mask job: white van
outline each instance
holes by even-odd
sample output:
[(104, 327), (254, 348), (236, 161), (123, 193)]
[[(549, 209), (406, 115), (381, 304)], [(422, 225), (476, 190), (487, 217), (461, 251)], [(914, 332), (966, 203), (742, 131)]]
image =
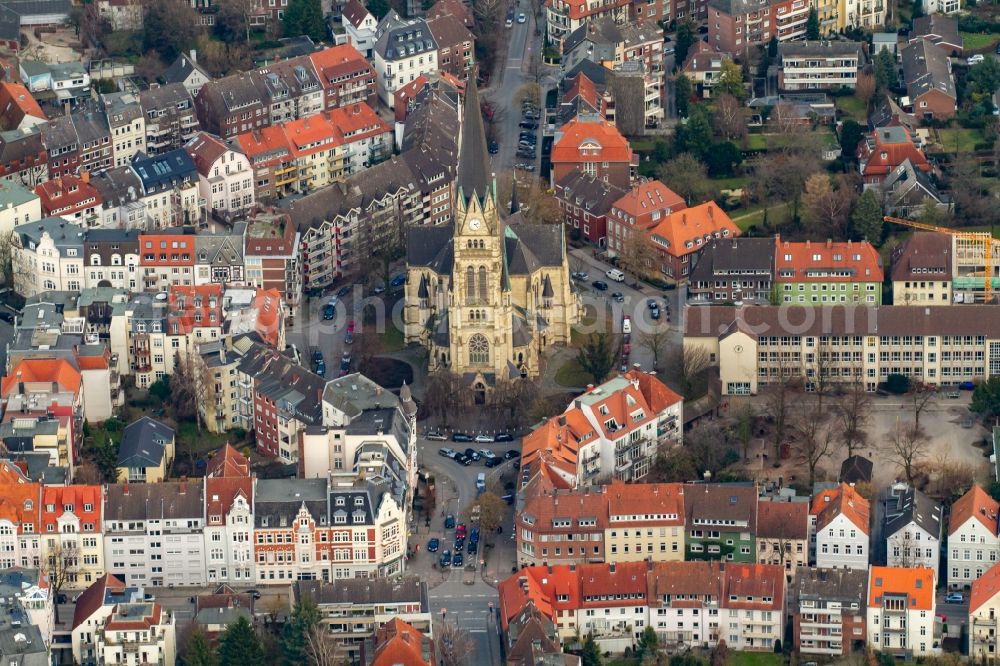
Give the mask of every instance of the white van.
[(477, 476), (476, 485), (477, 491), (482, 492), (485, 490), (485, 472), (480, 472)]
[(613, 268), (606, 271), (606, 276), (610, 279), (617, 282), (624, 282), (625, 276), (623, 272), (618, 269)]
[(631, 334), (632, 330), (630, 318), (628, 315), (624, 315), (622, 323), (622, 334)]

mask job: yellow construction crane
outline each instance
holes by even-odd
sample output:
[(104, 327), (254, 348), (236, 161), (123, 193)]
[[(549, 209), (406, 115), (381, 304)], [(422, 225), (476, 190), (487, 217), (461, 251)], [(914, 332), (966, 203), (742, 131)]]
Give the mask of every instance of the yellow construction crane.
[(921, 230), (947, 234), (956, 238), (956, 248), (954, 260), (958, 261), (960, 256), (967, 258), (972, 257), (977, 263), (981, 263), (984, 267), (983, 293), (984, 303), (990, 303), (992, 298), (993, 282), (993, 257), (995, 252), (1000, 258), (1000, 241), (994, 239), (990, 233), (965, 231), (936, 226), (900, 218), (884, 216), (884, 222), (898, 224)]

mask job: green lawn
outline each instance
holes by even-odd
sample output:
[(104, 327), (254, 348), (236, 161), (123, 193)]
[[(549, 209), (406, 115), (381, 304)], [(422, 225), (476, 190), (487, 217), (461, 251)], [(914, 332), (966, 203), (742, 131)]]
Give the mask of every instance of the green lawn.
[(784, 655), (766, 652), (740, 652), (730, 651), (727, 662), (727, 666), (781, 666), (784, 662)]
[(239, 444), (232, 433), (212, 433), (203, 428), (199, 432), (197, 426), (191, 422), (183, 422), (178, 424), (176, 435), (177, 450), (192, 453), (196, 455), (203, 454), (217, 449), (227, 443)]
[(963, 40), (964, 47), (967, 53), (972, 51), (976, 51), (992, 47), (1000, 40), (1000, 34), (992, 33), (985, 34), (977, 33), (961, 32), (960, 34)]
[[(785, 139), (783, 135), (777, 134), (751, 134), (747, 138), (743, 146), (743, 150), (779, 149), (785, 145)], [(824, 129), (820, 132), (822, 142), (826, 145), (834, 145), (837, 141), (836, 136), (831, 132)]]
[(719, 190), (732, 190), (744, 188), (749, 184), (751, 178), (744, 176), (738, 176), (740, 177), (723, 178), (711, 179), (712, 185)]
[[(760, 226), (763, 222), (764, 218), (764, 207), (760, 204), (756, 204), (746, 208), (742, 208), (731, 211), (730, 216), (733, 222), (740, 228), (742, 232), (746, 233), (750, 226), (756, 225)], [(788, 205), (785, 203), (771, 204), (768, 210), (768, 214), (769, 220), (773, 223), (781, 218), (781, 211)]]
[(836, 105), (839, 110), (849, 115), (855, 120), (862, 123), (866, 122), (867, 116), (867, 110), (864, 102), (856, 97), (852, 96), (844, 96), (836, 99)]
[(928, 152), (946, 152), (951, 153), (956, 152), (963, 153), (974, 152), (976, 144), (984, 142), (985, 138), (980, 130), (961, 128), (945, 128), (932, 131), (936, 142), (928, 148)]
[(592, 382), (592, 376), (585, 372), (576, 359), (571, 359), (563, 364), (557, 371), (555, 377), (555, 382), (562, 386), (573, 388), (583, 387)]
[(396, 326), (390, 323), (382, 337), (382, 352), (395, 352), (400, 351), (405, 348), (404, 336), (403, 331)]

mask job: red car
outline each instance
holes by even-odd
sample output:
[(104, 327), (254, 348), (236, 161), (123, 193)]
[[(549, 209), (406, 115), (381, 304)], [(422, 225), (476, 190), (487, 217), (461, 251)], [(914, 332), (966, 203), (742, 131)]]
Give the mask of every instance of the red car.
[(461, 523), (456, 525), (455, 531), (455, 535), (456, 539), (463, 539), (467, 536), (466, 525)]
[(347, 325), (347, 331), (353, 333), (355, 329), (355, 324), (354, 320), (350, 320)]

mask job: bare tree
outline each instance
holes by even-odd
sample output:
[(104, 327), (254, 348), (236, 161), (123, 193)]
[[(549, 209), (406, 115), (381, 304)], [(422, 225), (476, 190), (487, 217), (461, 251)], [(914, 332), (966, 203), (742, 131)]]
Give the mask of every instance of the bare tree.
[(920, 428), (920, 416), (928, 404), (935, 394), (933, 387), (923, 383), (918, 383), (911, 387), (909, 395), (914, 414), (914, 422), (916, 427)]
[(854, 198), (854, 190), (837, 181), (833, 183), (827, 174), (817, 173), (807, 178), (802, 198), (808, 222), (816, 229), (833, 237), (840, 238), (846, 236), (846, 228)]
[(792, 410), (793, 393), (798, 387), (800, 378), (797, 374), (797, 369), (790, 367), (783, 359), (779, 364), (778, 373), (766, 390), (765, 403), (768, 415), (773, 419), (774, 426), (773, 437), (773, 451), (775, 458), (774, 465), (780, 462), (782, 448), (794, 428), (794, 421)]
[(14, 254), (14, 232), (13, 231), (0, 238), (0, 276), (3, 280), (5, 286), (13, 287), (14, 283), (13, 252)]
[(441, 666), (464, 666), (469, 656), (475, 652), (475, 646), (468, 632), (460, 628), (455, 624), (442, 619), (435, 630), (437, 645), (437, 655)]
[[(45, 537), (45, 555), (42, 560), (42, 569), (48, 580), (52, 600), (57, 600), (65, 586), (77, 582), (77, 575), (79, 568), (81, 555), (76, 541), (63, 541), (60, 534)], [(56, 624), (60, 624), (59, 609), (60, 603), (54, 602), (54, 619)]]
[(312, 626), (307, 629), (304, 636), (305, 642), (305, 653), (309, 661), (309, 666), (338, 666), (343, 663), (343, 659), (338, 658), (336, 641), (327, 629), (326, 624), (320, 623)]
[(650, 268), (656, 265), (658, 253), (648, 235), (642, 229), (634, 228), (627, 229), (627, 233), (618, 252), (619, 267), (624, 271), (632, 274), (637, 281), (650, 273)]
[(708, 184), (707, 168), (696, 156), (690, 153), (683, 153), (659, 167), (657, 173), (659, 179), (680, 196), (690, 205), (701, 200), (708, 191)]
[(518, 90), (516, 95), (517, 103), (520, 104), (527, 102), (540, 106), (542, 101), (542, 92), (538, 83), (534, 82), (529, 82), (522, 85)]
[(727, 140), (741, 139), (746, 137), (748, 130), (743, 106), (732, 94), (722, 93), (716, 98), (713, 118), (716, 134)]
[(855, 96), (865, 104), (866, 108), (869, 107), (876, 91), (876, 83), (875, 78), (872, 74), (866, 73), (859, 73), (855, 90)]
[(259, 4), (260, 0), (221, 0), (216, 20), (219, 21), (221, 17), (226, 17), (234, 31), (238, 31), (245, 32), (247, 45), (250, 43), (250, 27), (252, 18)]
[(830, 360), (831, 358), (829, 348), (820, 343), (810, 355), (812, 356), (812, 361), (807, 369), (811, 373), (808, 378), (816, 398), (817, 412), (819, 416), (823, 416), (823, 401), (829, 387), (830, 377)]
[(433, 414), (438, 416), (442, 426), (447, 426), (449, 416), (464, 404), (465, 391), (460, 377), (447, 369), (439, 369), (429, 374), (426, 385), (424, 400), (425, 407)]
[(648, 350), (652, 356), (653, 360), (653, 367), (656, 371), (660, 369), (660, 361), (664, 359), (668, 350), (669, 340), (669, 331), (668, 327), (657, 325), (655, 321), (653, 326), (649, 328), (644, 326), (636, 334), (636, 344)]
[(808, 488), (812, 488), (816, 480), (817, 469), (823, 459), (832, 455), (834, 435), (831, 429), (827, 427), (827, 419), (821, 411), (800, 420), (797, 430), (798, 436), (798, 450), (799, 456), (806, 466), (809, 476)]
[(686, 345), (678, 351), (680, 357), (675, 364), (681, 369), (681, 380), (682, 392), (686, 400), (690, 400), (700, 396), (706, 390), (705, 373), (710, 364), (708, 352), (703, 347)]
[(99, 485), (105, 482), (100, 471), (94, 463), (90, 461), (86, 461), (79, 464), (74, 467), (73, 480), (75, 484), (90, 485)]
[(896, 463), (902, 468), (908, 483), (913, 486), (919, 461), (926, 456), (929, 445), (928, 440), (923, 430), (915, 424), (902, 424), (898, 420), (896, 426), (887, 439), (884, 454), (888, 461)]
[(741, 446), (742, 457), (745, 461), (749, 459), (749, 448), (752, 441), (754, 430), (756, 423), (756, 416), (752, 403), (746, 402), (736, 411), (736, 421), (734, 429), (734, 433)]
[(178, 353), (174, 365), (174, 372), (170, 378), (170, 401), (174, 409), (175, 415), (179, 420), (195, 420), (199, 433), (205, 420), (201, 407), (207, 405), (215, 406), (214, 393), (214, 383), (207, 384), (205, 374), (200, 368), (200, 364), (197, 359), (198, 355), (194, 345), (190, 344), (184, 353)]
[(845, 394), (837, 404), (837, 416), (841, 441), (847, 450), (847, 457), (853, 456), (856, 450), (864, 446), (868, 439), (866, 428), (870, 414), (871, 400), (870, 395), (866, 390), (861, 378), (857, 377), (854, 381), (850, 383)]
[[(557, 224), (563, 222), (563, 214), (554, 195), (548, 191), (547, 183), (535, 175), (522, 172), (517, 174), (516, 182), (519, 207), (525, 221), (535, 224)], [(501, 206), (508, 207), (511, 201), (515, 179), (515, 172), (509, 171), (500, 175), (497, 180), (498, 200)]]
[(887, 540), (887, 547), (890, 566), (908, 568), (919, 566), (922, 561), (920, 554), (920, 545), (914, 538), (913, 533), (908, 529), (903, 532), (890, 535)]

